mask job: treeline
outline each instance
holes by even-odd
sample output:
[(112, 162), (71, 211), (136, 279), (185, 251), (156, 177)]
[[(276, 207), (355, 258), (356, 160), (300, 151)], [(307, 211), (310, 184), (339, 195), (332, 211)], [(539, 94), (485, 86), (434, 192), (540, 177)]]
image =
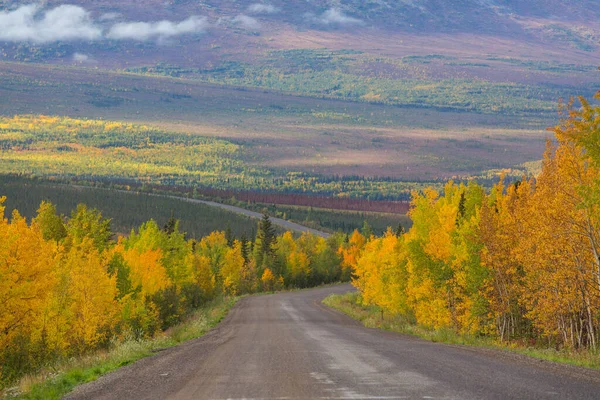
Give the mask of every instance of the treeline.
[[(114, 239), (109, 220), (98, 211), (80, 204), (68, 219), (58, 214), (53, 204), (44, 201), (30, 224), (15, 210), (10, 219), (0, 218), (0, 386), (62, 359), (83, 355), (109, 346), (116, 341), (149, 337), (181, 321), (194, 309), (217, 296), (242, 294), (291, 288), (300, 288), (349, 279), (350, 270), (342, 268), (338, 251), (344, 240), (344, 235), (334, 235), (327, 239), (307, 234), (295, 238), (290, 232), (277, 236), (267, 215), (259, 223), (255, 240), (234, 237), (229, 230), (211, 233), (199, 240), (188, 240), (180, 230), (178, 221), (171, 219), (163, 228), (151, 219), (125, 237)], [(4, 214), (4, 198), (0, 198), (0, 215)]]
[(351, 239), (343, 261), (354, 269), (354, 285), (360, 290), (362, 303), (377, 305), (386, 313), (400, 314), (417, 324), (433, 328), (450, 328), (462, 333), (493, 336), (501, 340), (557, 347), (598, 349), (600, 327), (600, 108), (582, 100), (582, 110), (570, 111), (569, 117), (555, 129), (556, 142), (548, 142), (540, 176), (505, 185), (502, 180), (488, 193), (478, 184), (459, 185), (449, 182), (442, 193), (430, 190), (414, 194), (410, 215), (413, 221), (413, 227), (405, 234), (389, 232), (381, 238), (365, 238), (356, 233)]

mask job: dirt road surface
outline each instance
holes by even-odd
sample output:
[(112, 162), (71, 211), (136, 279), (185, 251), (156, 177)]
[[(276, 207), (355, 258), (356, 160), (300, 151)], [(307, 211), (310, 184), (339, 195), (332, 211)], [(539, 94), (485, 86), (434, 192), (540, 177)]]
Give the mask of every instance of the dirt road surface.
[(351, 290), (351, 286), (344, 285), (297, 292), (247, 297), (241, 301), (218, 327), (203, 337), (163, 351), (78, 388), (67, 399), (270, 399), (558, 399), (600, 399), (600, 376), (597, 372), (540, 361), (499, 351), (438, 344), (403, 335), (366, 328), (348, 317), (321, 305), (321, 299), (332, 293), (341, 293)]

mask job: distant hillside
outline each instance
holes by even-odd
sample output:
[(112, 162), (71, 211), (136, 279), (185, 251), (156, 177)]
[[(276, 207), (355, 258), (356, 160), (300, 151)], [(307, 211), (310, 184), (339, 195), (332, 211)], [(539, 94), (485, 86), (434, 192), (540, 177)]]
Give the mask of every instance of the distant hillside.
[[(252, 0), (224, 1), (220, 0), (169, 0), (120, 1), (108, 0), (47, 0), (46, 5), (52, 7), (67, 4), (77, 5), (91, 11), (95, 17), (110, 15), (112, 19), (123, 18), (144, 21), (163, 19), (181, 19), (193, 15), (205, 16), (222, 27), (233, 21), (231, 19), (241, 15), (273, 24), (290, 24), (300, 29), (331, 30), (342, 30), (349, 27), (355, 28), (401, 31), (411, 33), (461, 33), (496, 34), (505, 36), (535, 38), (547, 41), (581, 41), (593, 46), (598, 44), (598, 29), (600, 18), (600, 3), (596, 0), (348, 0), (274, 0), (267, 2)], [(258, 28), (250, 18), (239, 18), (232, 23), (242, 28)], [(22, 5), (23, 1), (0, 1), (0, 8), (10, 9)]]
[[(120, 1), (106, 0), (48, 0), (47, 5), (75, 4), (102, 12), (119, 11), (140, 16), (165, 15), (183, 15), (190, 11), (205, 14), (212, 14), (219, 11), (230, 13), (243, 13), (253, 10), (249, 7), (262, 3), (265, 7), (254, 8), (253, 14), (277, 16), (276, 19), (291, 22), (299, 22), (307, 19), (305, 14), (312, 13), (317, 15), (331, 8), (339, 9), (354, 18), (360, 19), (378, 26), (409, 28), (426, 31), (438, 30), (451, 31), (478, 31), (481, 26), (490, 31), (501, 31), (505, 28), (517, 25), (519, 20), (525, 18), (540, 18), (562, 22), (596, 22), (600, 16), (600, 4), (595, 0), (366, 0), (275, 0), (264, 2), (253, 0), (240, 0), (231, 2), (219, 0), (196, 1), (192, 0), (146, 0), (142, 2), (127, 0)], [(20, 1), (2, 1), (4, 6), (24, 3)]]

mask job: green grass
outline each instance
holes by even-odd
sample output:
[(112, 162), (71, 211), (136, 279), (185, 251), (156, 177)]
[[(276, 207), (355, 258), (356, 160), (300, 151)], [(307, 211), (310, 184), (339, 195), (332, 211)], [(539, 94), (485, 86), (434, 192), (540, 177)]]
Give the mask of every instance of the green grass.
[(526, 346), (519, 342), (502, 343), (491, 337), (460, 334), (451, 329), (440, 329), (436, 330), (416, 325), (414, 321), (401, 315), (382, 314), (381, 309), (375, 306), (365, 306), (359, 303), (360, 294), (355, 292), (341, 295), (331, 295), (323, 300), (324, 304), (343, 313), (360, 322), (366, 327), (380, 329), (415, 336), (429, 341), (448, 344), (472, 346), (511, 352), (543, 360), (583, 367), (600, 370), (600, 355), (597, 351), (587, 350), (578, 351), (567, 349), (557, 349)]
[(153, 355), (159, 350), (175, 346), (182, 342), (202, 336), (223, 319), (236, 302), (238, 298), (218, 298), (199, 309), (185, 322), (172, 328), (154, 339), (142, 340), (129, 340), (116, 344), (108, 351), (91, 355), (86, 357), (68, 360), (36, 375), (23, 378), (17, 387), (8, 389), (4, 395), (8, 398), (35, 400), (46, 400), (59, 399), (72, 390), (75, 386), (92, 381), (105, 374), (143, 358)]

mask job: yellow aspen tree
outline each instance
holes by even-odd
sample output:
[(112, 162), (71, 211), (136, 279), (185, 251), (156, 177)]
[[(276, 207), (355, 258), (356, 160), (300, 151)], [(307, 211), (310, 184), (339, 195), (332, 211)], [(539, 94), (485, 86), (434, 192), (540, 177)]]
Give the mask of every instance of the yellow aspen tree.
[(479, 233), (483, 246), (481, 250), (481, 262), (488, 274), (484, 288), (489, 310), (489, 319), (483, 328), (484, 333), (497, 333), (502, 342), (523, 334), (523, 322), (524, 311), (521, 298), (523, 273), (521, 263), (518, 258), (518, 251), (521, 240), (526, 238), (522, 219), (523, 213), (528, 206), (531, 189), (530, 182), (524, 181), (517, 185), (504, 186), (504, 177), (501, 177), (499, 183), (494, 186), (490, 195), (485, 199), (480, 212)]
[(210, 260), (208, 257), (194, 253), (190, 253), (186, 262), (191, 265), (196, 285), (199, 287), (206, 299), (211, 299), (214, 295), (215, 285), (216, 281), (211, 269)]
[(287, 262), (288, 275), (292, 284), (297, 287), (306, 287), (310, 273), (310, 260), (307, 254), (301, 250), (297, 250), (292, 252), (288, 255)]
[[(272, 271), (274, 275), (282, 275), (286, 277), (286, 283), (290, 284), (291, 274), (290, 276), (289, 266), (287, 262), (289, 255), (297, 249), (297, 245), (292, 233), (288, 231), (277, 237), (275, 245), (274, 254), (276, 262), (270, 263), (273, 264), (267, 267)], [(258, 273), (261, 277), (261, 269), (259, 269)]]
[(349, 238), (347, 243), (341, 246), (338, 251), (341, 257), (342, 279), (349, 279), (354, 268), (367, 241), (367, 239), (356, 229)]
[[(35, 226), (29, 227), (24, 219), (15, 210), (10, 223), (4, 218), (0, 218), (0, 303), (2, 310), (0, 314), (0, 353), (4, 353), (11, 342), (19, 334), (35, 342), (40, 340), (44, 329), (44, 309), (49, 295), (56, 283), (56, 278), (53, 271), (56, 254), (56, 245), (45, 241), (42, 232)], [(4, 196), (0, 200), (0, 216), (4, 215)]]
[(68, 300), (65, 311), (69, 317), (67, 321), (69, 328), (67, 333), (69, 343), (80, 353), (94, 348), (100, 343), (108, 339), (119, 311), (116, 299), (116, 278), (108, 275), (105, 261), (101, 257), (95, 243), (92, 238), (84, 238), (77, 244), (73, 245), (60, 261), (60, 273), (65, 275), (68, 282)]
[(227, 244), (227, 240), (224, 232), (212, 232), (212, 233), (202, 238), (198, 244), (196, 250), (199, 255), (206, 256), (210, 261), (211, 268), (212, 272), (217, 279), (218, 285), (221, 277), (220, 270), (222, 268), (226, 254), (229, 248)]
[(244, 259), (242, 255), (241, 244), (237, 239), (234, 243), (233, 247), (228, 249), (225, 255), (223, 265), (220, 272), (224, 290), (227, 294), (235, 296), (240, 293), (242, 282), (242, 272), (244, 265)]
[(406, 267), (406, 255), (404, 251), (402, 238), (397, 237), (389, 228), (384, 237), (374, 239), (368, 242), (363, 250), (354, 270), (355, 277), (351, 283), (360, 290), (362, 304), (374, 304), (393, 314), (409, 314), (406, 299), (406, 286), (407, 282)]
[(166, 270), (162, 263), (163, 257), (161, 249), (141, 251), (135, 248), (124, 250), (123, 255), (125, 262), (130, 266), (130, 277), (133, 288), (139, 288), (141, 295), (152, 295), (159, 291), (168, 287), (171, 283)]
[(260, 285), (259, 278), (257, 272), (256, 263), (254, 259), (250, 259), (245, 262), (242, 268), (241, 279), (241, 293), (251, 293), (256, 292), (260, 290)]
[(520, 254), (525, 270), (524, 289), (523, 294), (528, 310), (528, 316), (544, 334), (572, 347), (596, 347), (597, 321), (596, 311), (598, 304), (597, 270), (595, 266), (595, 249), (589, 236), (593, 231), (589, 209), (584, 206), (580, 188), (591, 184), (598, 176), (598, 172), (587, 164), (582, 149), (572, 143), (559, 141), (558, 148), (549, 143), (545, 154), (541, 173), (537, 180), (532, 205), (524, 218), (529, 230), (528, 240), (522, 241), (522, 250)]
[[(436, 207), (439, 196), (439, 192), (429, 188), (420, 193), (414, 192), (409, 215), (413, 221), (413, 225), (410, 231), (404, 235), (408, 257), (407, 268), (408, 275), (407, 292), (408, 302), (418, 323), (429, 327), (438, 328), (451, 326), (452, 320), (451, 312), (448, 308), (448, 294), (444, 284), (446, 268), (442, 261), (434, 259), (426, 250), (432, 236), (432, 232), (439, 224)], [(437, 255), (444, 254), (438, 251)]]
[(448, 261), (453, 274), (448, 287), (454, 302), (449, 305), (453, 314), (453, 325), (460, 332), (473, 334), (482, 332), (487, 320), (488, 307), (485, 297), (482, 293), (487, 277), (487, 269), (482, 265), (480, 256), (482, 243), (478, 233), (481, 207), (484, 196), (483, 188), (471, 181), (467, 187), (461, 184), (452, 201), (457, 207), (455, 226), (451, 235), (451, 257)]
[(261, 278), (261, 282), (263, 290), (266, 291), (273, 291), (275, 286), (275, 281), (276, 283), (275, 277), (272, 272), (269, 268), (266, 268), (263, 273)]

